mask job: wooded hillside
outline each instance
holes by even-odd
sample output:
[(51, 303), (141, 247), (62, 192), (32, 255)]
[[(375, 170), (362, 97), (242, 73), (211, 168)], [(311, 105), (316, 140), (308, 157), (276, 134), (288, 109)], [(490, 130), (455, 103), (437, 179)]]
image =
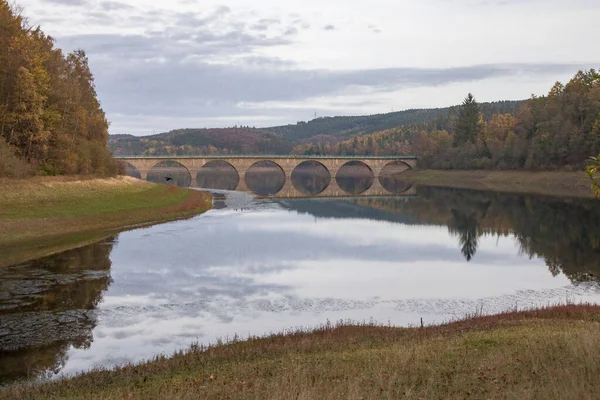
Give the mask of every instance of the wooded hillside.
[(109, 146), (115, 155), (186, 155), (209, 154), (288, 154), (293, 147), (291, 143), (280, 137), (261, 130), (247, 127), (233, 128), (191, 129), (180, 129), (161, 134), (142, 137), (136, 137), (129, 135), (115, 135), (110, 137)]
[[(458, 112), (459, 106), (446, 108), (411, 110), (367, 116), (319, 118), (311, 121), (290, 125), (258, 129), (247, 127), (238, 127), (215, 129), (181, 129), (155, 135), (140, 137), (129, 135), (113, 135), (110, 139), (110, 147), (115, 155), (161, 155), (228, 154), (287, 154), (296, 146), (295, 152), (301, 152), (312, 146), (323, 146), (327, 144), (335, 144), (346, 139), (386, 129), (418, 123), (432, 122), (441, 129), (446, 129), (450, 118)], [(502, 101), (504, 102), (485, 103), (481, 105), (484, 115), (491, 117), (495, 112), (514, 112), (524, 102), (520, 101)]]
[(592, 69), (578, 72), (567, 84), (554, 83), (547, 96), (535, 97), (525, 101), (510, 101), (478, 104), (474, 95), (468, 94), (462, 105), (442, 109), (414, 110), (372, 116), (320, 118), (305, 123), (261, 129), (243, 128), (177, 130), (157, 135), (139, 138), (128, 135), (111, 137), (111, 149), (117, 154), (133, 155), (142, 154), (234, 154), (277, 153), (349, 155), (416, 155), (420, 157), (420, 168), (449, 169), (530, 169), (534, 170), (583, 169), (587, 157), (600, 154), (600, 73)]
[(40, 28), (30, 26), (21, 14), (21, 10), (4, 0), (0, 0), (0, 176), (18, 177), (36, 173), (49, 175), (68, 174), (112, 174), (116, 172), (116, 166), (107, 148), (108, 132), (108, 123), (96, 95), (93, 76), (90, 70), (85, 52), (78, 50), (65, 55), (61, 50), (55, 47), (53, 38), (44, 34)]
[[(318, 135), (330, 135), (342, 140), (358, 136), (385, 130), (396, 127), (412, 125), (432, 121), (438, 125), (439, 129), (443, 129), (449, 118), (458, 113), (460, 106), (429, 109), (414, 109), (396, 112), (372, 115), (358, 116), (321, 117), (308, 122), (300, 122), (294, 125), (279, 126), (265, 129), (270, 132), (278, 134), (295, 143), (301, 142)], [(490, 118), (493, 113), (513, 113), (522, 105), (523, 101), (501, 101), (480, 104), (484, 118)]]
[(457, 111), (429, 121), (395, 128), (339, 142), (309, 143), (295, 147), (294, 152), (300, 154), (372, 154), (376, 155), (413, 154), (421, 158), (420, 167), (439, 169), (536, 169), (540, 170), (567, 169), (582, 169), (587, 158), (600, 154), (600, 73), (593, 69), (579, 72), (566, 84), (558, 82), (553, 85), (547, 96), (532, 98), (524, 102), (512, 113), (502, 111), (489, 113), (489, 105), (477, 103), (473, 95), (469, 94)]

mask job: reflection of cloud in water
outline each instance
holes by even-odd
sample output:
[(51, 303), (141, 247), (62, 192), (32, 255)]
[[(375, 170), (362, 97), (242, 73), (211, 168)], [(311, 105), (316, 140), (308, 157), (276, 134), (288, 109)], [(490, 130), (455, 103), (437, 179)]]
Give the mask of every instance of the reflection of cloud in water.
[[(443, 273), (441, 268), (451, 269), (453, 265), (462, 265), (462, 257), (456, 250), (456, 241), (443, 227), (409, 226), (365, 220), (340, 219), (315, 221), (310, 215), (300, 215), (283, 211), (273, 203), (270, 209), (234, 214), (229, 210), (211, 212), (201, 218), (153, 228), (146, 231), (144, 240), (139, 239), (140, 232), (130, 232), (122, 236), (123, 247), (118, 246), (112, 256), (114, 262), (120, 266), (113, 273), (117, 282), (111, 289), (107, 303), (113, 295), (128, 301), (122, 296), (145, 296), (148, 302), (163, 303), (183, 303), (199, 299), (225, 298), (243, 300), (271, 293), (292, 295), (298, 284), (292, 280), (268, 280), (274, 275), (284, 276), (287, 271), (307, 271), (306, 262), (312, 260), (325, 268), (330, 261), (336, 266), (355, 264), (372, 274), (375, 263), (396, 264), (396, 269), (405, 268), (398, 275), (390, 271), (390, 279), (401, 279), (414, 263), (426, 264), (432, 274)], [(502, 266), (508, 271), (515, 273), (510, 267), (541, 263), (522, 259), (510, 238), (491, 238), (482, 242), (475, 265), (486, 271)], [(323, 278), (323, 271), (311, 270), (316, 283)], [(168, 233), (166, 240), (157, 240), (161, 233)], [(345, 282), (342, 275), (338, 280)], [(430, 280), (436, 281), (434, 274)]]
[[(401, 300), (354, 300), (330, 298), (317, 298), (285, 297), (278, 299), (258, 299), (249, 301), (223, 300), (204, 301), (175, 304), (166, 304), (144, 307), (132, 306), (103, 309), (101, 316), (104, 326), (127, 327), (121, 323), (127, 319), (138, 319), (140, 315), (157, 320), (175, 318), (179, 316), (196, 317), (206, 314), (213, 315), (224, 323), (231, 322), (239, 313), (248, 315), (258, 312), (274, 313), (289, 312), (310, 312), (314, 313), (335, 312), (370, 308), (382, 304), (389, 304), (396, 310), (421, 314), (429, 314), (461, 317), (482, 309), (484, 313), (496, 313), (516, 308), (525, 309), (549, 304), (557, 299), (569, 300), (575, 297), (588, 298), (595, 298), (600, 295), (600, 286), (596, 283), (583, 283), (577, 285), (538, 290), (520, 290), (511, 294), (473, 299), (416, 298)], [(138, 334), (141, 331), (131, 330), (126, 337)]]
[[(137, 253), (152, 254), (152, 259), (143, 261), (153, 264), (158, 262), (169, 265), (179, 261), (200, 270), (207, 265), (218, 265), (232, 263), (245, 265), (255, 261), (267, 260), (271, 263), (283, 260), (345, 256), (349, 258), (391, 260), (453, 258), (451, 252), (456, 254), (455, 240), (448, 235), (445, 229), (433, 227), (404, 226), (391, 224), (380, 224), (372, 221), (355, 219), (315, 221), (310, 215), (298, 215), (274, 209), (269, 212), (238, 214), (230, 220), (218, 214), (207, 215), (202, 221), (202, 231), (193, 223), (159, 232), (147, 232), (145, 236), (174, 235), (186, 241), (178, 243), (173, 240), (166, 242), (152, 240), (127, 245), (133, 259)], [(431, 243), (432, 233), (441, 243)], [(126, 253), (117, 252), (115, 256), (128, 257)], [(420, 251), (427, 246), (428, 252)]]
[[(454, 240), (436, 244), (428, 242), (436, 231), (441, 231), (442, 237), (448, 237), (447, 232), (438, 228), (425, 228), (421, 240), (412, 232), (405, 242), (401, 237), (408, 233), (391, 225), (387, 227), (373, 226), (367, 222), (350, 220), (342, 222), (332, 221), (314, 227), (314, 221), (308, 216), (289, 215), (285, 212), (272, 211), (256, 221), (255, 215), (235, 215), (226, 223), (217, 219), (218, 229), (211, 225), (216, 222), (209, 216), (203, 220), (203, 229), (177, 229), (177, 239), (155, 240), (159, 235), (146, 233), (146, 240), (130, 240), (124, 247), (118, 246), (112, 256), (114, 262), (124, 266), (113, 271), (116, 282), (109, 294), (145, 295), (158, 300), (167, 298), (172, 301), (184, 301), (192, 297), (210, 298), (223, 297), (242, 299), (263, 293), (290, 291), (290, 284), (276, 284), (261, 282), (260, 276), (301, 267), (300, 263), (311, 259), (325, 264), (328, 260), (336, 260), (340, 263), (353, 262), (373, 263), (378, 262), (401, 263), (405, 265), (412, 262), (461, 262), (461, 255), (456, 251)], [(481, 249), (478, 262), (493, 265), (511, 265), (521, 259), (516, 252), (499, 257), (494, 252)], [(376, 228), (368, 240), (354, 240), (371, 235), (369, 227)], [(171, 231), (175, 228), (165, 227), (164, 231)], [(123, 235), (122, 242), (128, 239)]]
[[(314, 326), (327, 320), (335, 321), (344, 320), (389, 322), (396, 325), (417, 325), (422, 316), (426, 323), (439, 323), (463, 317), (467, 314), (481, 310), (485, 313), (497, 313), (517, 306), (521, 309), (547, 305), (561, 299), (597, 300), (600, 295), (600, 289), (593, 283), (542, 290), (522, 290), (509, 295), (476, 299), (440, 299), (372, 300), (365, 301), (328, 298), (284, 297), (277, 299), (259, 299), (248, 301), (227, 299), (143, 307), (121, 307), (104, 309), (101, 315), (94, 345), (88, 353), (72, 351), (70, 355), (71, 363), (64, 369), (67, 373), (95, 365), (118, 365), (128, 361), (139, 361), (158, 353), (169, 353), (197, 341), (207, 344), (214, 343), (220, 338), (231, 338), (238, 333), (242, 338), (248, 335), (260, 335), (279, 331), (286, 328)], [(124, 356), (117, 359), (112, 358), (119, 352)], [(127, 356), (122, 354), (125, 348)]]
[(428, 322), (440, 322), (476, 311), (483, 306), (484, 312), (502, 311), (515, 306), (524, 307), (547, 304), (566, 299), (596, 299), (600, 294), (595, 286), (571, 286), (565, 277), (552, 278), (541, 260), (522, 257), (514, 240), (509, 237), (482, 236), (479, 240), (477, 258), (466, 265), (454, 238), (445, 226), (424, 226), (363, 219), (316, 219), (311, 215), (284, 210), (280, 202), (250, 202), (244, 203), (244, 211), (214, 210), (199, 218), (122, 234), (118, 245), (112, 254), (114, 283), (106, 296), (100, 312), (100, 323), (95, 331), (96, 339), (89, 352), (72, 351), (65, 371), (70, 372), (93, 365), (109, 365), (116, 352), (126, 349), (127, 359), (136, 361), (161, 352), (171, 352), (197, 340), (205, 344), (235, 334), (263, 334), (295, 326), (314, 326), (328, 319), (376, 320), (400, 325), (417, 324), (421, 316)]
[[(193, 341), (210, 344), (220, 337), (267, 333), (297, 326), (314, 326), (328, 319), (374, 320), (398, 325), (417, 324), (422, 316), (426, 323), (440, 322), (482, 309), (486, 313), (551, 304), (560, 301), (598, 301), (600, 290), (592, 282), (573, 286), (565, 275), (550, 275), (544, 259), (521, 253), (523, 240), (510, 234), (502, 218), (509, 214), (489, 201), (489, 196), (452, 197), (446, 193), (438, 203), (435, 197), (423, 202), (370, 199), (343, 201), (256, 201), (250, 196), (234, 191), (225, 201), (230, 208), (215, 210), (195, 218), (123, 233), (111, 254), (113, 283), (93, 315), (97, 322), (93, 331), (94, 340), (88, 350), (71, 349), (64, 371), (68, 373), (92, 367), (139, 360), (185, 347)], [(44, 289), (32, 278), (30, 285), (17, 285), (23, 292), (36, 293)], [(504, 223), (501, 236), (489, 227), (499, 221)], [(459, 242), (468, 252), (473, 258), (468, 264), (461, 253)], [(92, 279), (82, 270), (75, 281)], [(474, 232), (477, 241), (463, 239), (466, 233)], [(98, 304), (98, 297), (91, 297), (92, 303), (85, 297), (83, 304)], [(33, 301), (31, 311), (39, 312), (39, 305)], [(94, 307), (73, 307), (77, 310), (91, 311)], [(468, 225), (460, 218), (463, 213), (470, 218)], [(55, 285), (66, 276), (57, 276), (51, 285)], [(527, 237), (541, 238), (545, 231)], [(472, 208), (466, 200), (482, 205)], [(71, 326), (78, 326), (74, 313)], [(9, 296), (3, 304), (11, 308)]]

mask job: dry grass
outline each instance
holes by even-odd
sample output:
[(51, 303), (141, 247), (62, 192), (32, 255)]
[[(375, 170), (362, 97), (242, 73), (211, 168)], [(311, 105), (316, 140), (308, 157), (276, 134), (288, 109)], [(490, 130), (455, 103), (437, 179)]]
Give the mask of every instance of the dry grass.
[(2, 256), (0, 266), (23, 261), (88, 243), (129, 227), (165, 221), (195, 215), (210, 209), (212, 203), (211, 196), (207, 193), (163, 185), (158, 185), (126, 177), (102, 179), (50, 178), (37, 178), (23, 180), (0, 180), (0, 252)]
[(430, 186), (437, 186), (481, 190), (489, 190), (503, 192), (520, 193), (589, 198), (593, 198), (594, 194), (591, 189), (591, 182), (585, 172), (569, 172), (557, 171), (553, 172), (507, 171), (465, 171), (455, 170), (451, 171), (435, 170), (423, 170), (421, 171), (410, 171), (405, 174), (406, 179), (412, 183)]
[(129, 366), (113, 371), (95, 371), (70, 379), (36, 385), (13, 386), (0, 391), (0, 398), (7, 399), (273, 399), (464, 399), (468, 398), (505, 399), (600, 399), (600, 323), (600, 306), (570, 305), (526, 312), (516, 312), (487, 317), (477, 317), (436, 327), (414, 328), (397, 328), (367, 325), (324, 326), (314, 331), (296, 331), (203, 349), (196, 346), (170, 358), (161, 357), (146, 364)]

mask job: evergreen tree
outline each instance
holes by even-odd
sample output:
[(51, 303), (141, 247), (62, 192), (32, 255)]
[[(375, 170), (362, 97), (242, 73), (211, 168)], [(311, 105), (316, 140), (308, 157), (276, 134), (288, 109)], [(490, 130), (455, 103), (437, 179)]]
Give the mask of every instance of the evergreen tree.
[(480, 114), (480, 109), (478, 104), (472, 94), (470, 92), (463, 102), (457, 119), (455, 125), (455, 146), (458, 146), (468, 142), (474, 143), (481, 133)]

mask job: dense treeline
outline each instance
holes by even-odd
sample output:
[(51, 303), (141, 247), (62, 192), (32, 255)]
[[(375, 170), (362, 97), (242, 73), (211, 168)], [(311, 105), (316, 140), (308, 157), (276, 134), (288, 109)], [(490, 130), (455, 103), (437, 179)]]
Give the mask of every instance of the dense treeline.
[(580, 71), (565, 85), (556, 82), (546, 97), (534, 97), (526, 101), (513, 113), (501, 112), (489, 114), (475, 100), (470, 93), (456, 113), (449, 113), (446, 117), (422, 123), (400, 127), (340, 142), (313, 143), (297, 146), (293, 152), (300, 154), (415, 154), (421, 157), (420, 167), (442, 169), (533, 169), (582, 168), (587, 157), (600, 153), (600, 73), (593, 69), (585, 72)]
[[(140, 137), (129, 135), (113, 135), (110, 139), (110, 147), (115, 155), (177, 155), (246, 153), (259, 154), (288, 154), (296, 144), (294, 152), (317, 151), (334, 153), (333, 146), (346, 139), (384, 130), (393, 130), (400, 126), (428, 123), (439, 129), (447, 129), (452, 119), (459, 111), (459, 105), (446, 108), (434, 109), (410, 110), (369, 116), (320, 118), (307, 122), (299, 122), (298, 124), (258, 129), (247, 127), (234, 127), (218, 129), (181, 129), (155, 135)], [(521, 101), (504, 101), (480, 104), (481, 110), (486, 119), (495, 113), (513, 113), (523, 102)], [(393, 154), (405, 150), (401, 145), (386, 146), (386, 152)], [(331, 146), (325, 151), (326, 144)], [(349, 151), (353, 151), (350, 142)]]
[[(431, 109), (417, 109), (381, 114), (362, 116), (345, 116), (317, 118), (308, 122), (299, 122), (294, 125), (279, 126), (265, 129), (268, 131), (282, 136), (293, 142), (308, 141), (314, 142), (313, 137), (318, 136), (326, 137), (330, 136), (342, 140), (361, 135), (387, 130), (395, 127), (412, 125), (430, 121), (434, 121), (440, 130), (444, 128), (449, 116), (457, 114), (459, 110), (459, 106)], [(486, 103), (481, 105), (481, 110), (485, 118), (491, 117), (492, 113), (513, 113), (521, 105), (523, 101), (502, 101), (498, 102)]]
[(108, 123), (97, 99), (93, 77), (85, 54), (81, 49), (65, 55), (59, 49), (54, 47), (54, 39), (43, 33), (39, 27), (30, 27), (18, 8), (12, 6), (5, 0), (0, 1), (0, 176), (22, 176), (34, 173), (54, 175), (59, 174), (114, 174), (116, 166), (107, 148), (108, 132)]
[(418, 132), (418, 127), (425, 126), (428, 124), (420, 124), (408, 127), (399, 127), (374, 133), (369, 135), (359, 136), (339, 142), (325, 137), (315, 137), (308, 143), (295, 146), (292, 152), (295, 154), (316, 155), (384, 155), (411, 154), (411, 148), (412, 138), (416, 137), (415, 128)]
[(585, 72), (580, 71), (565, 85), (557, 82), (546, 96), (528, 100), (515, 114), (496, 114), (486, 121), (477, 113), (478, 109), (477, 105), (472, 99), (466, 98), (461, 114), (450, 132), (421, 132), (413, 144), (412, 150), (423, 157), (424, 165), (433, 168), (466, 168), (533, 169), (582, 168), (587, 158), (592, 155), (597, 155), (600, 150), (600, 74), (593, 69)]
[(138, 138), (128, 135), (120, 135), (110, 136), (109, 146), (115, 155), (189, 155), (212, 154), (288, 154), (292, 148), (292, 144), (277, 136), (257, 129), (245, 127), (233, 127), (235, 128), (193, 129), (182, 129), (160, 134)]

